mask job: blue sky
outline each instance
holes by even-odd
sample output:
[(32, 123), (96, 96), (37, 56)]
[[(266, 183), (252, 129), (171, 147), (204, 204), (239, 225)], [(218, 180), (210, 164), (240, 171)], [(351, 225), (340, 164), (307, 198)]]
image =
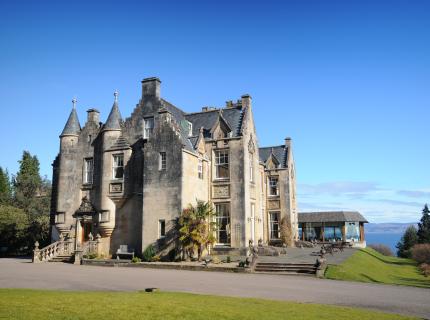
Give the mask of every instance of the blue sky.
[(409, 222), (418, 220), (424, 203), (430, 202), (430, 120), (430, 1), (422, 1), (207, 1), (0, 1), (0, 116), (0, 165), (15, 173), (24, 148), (40, 158), (42, 174), (51, 175), (51, 164), (59, 148), (58, 137), (70, 112), (73, 95), (78, 97), (78, 112), (82, 125), (89, 107), (99, 108), (103, 122), (112, 106), (114, 89), (118, 89), (121, 114), (129, 116), (140, 96), (140, 79), (157, 75), (162, 81), (162, 96), (186, 111), (197, 111), (204, 105), (223, 106), (226, 100), (237, 99), (246, 92), (252, 95), (260, 146), (282, 144), (286, 135), (293, 138), (298, 182), (299, 210), (358, 209), (372, 222)]

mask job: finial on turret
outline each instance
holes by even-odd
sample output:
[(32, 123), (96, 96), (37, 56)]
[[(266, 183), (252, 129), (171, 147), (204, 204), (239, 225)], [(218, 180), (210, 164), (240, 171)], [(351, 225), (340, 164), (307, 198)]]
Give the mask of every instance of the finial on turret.
[(76, 107), (77, 99), (75, 96), (72, 100), (73, 109), (77, 108)]
[(115, 90), (114, 92), (115, 102), (118, 102), (118, 97), (119, 93), (118, 90)]

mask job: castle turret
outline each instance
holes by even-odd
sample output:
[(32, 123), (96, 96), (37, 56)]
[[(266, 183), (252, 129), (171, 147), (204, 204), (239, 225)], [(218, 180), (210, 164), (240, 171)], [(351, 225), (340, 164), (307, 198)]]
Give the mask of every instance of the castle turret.
[(74, 178), (73, 173), (73, 163), (75, 156), (75, 150), (78, 140), (79, 135), (81, 131), (81, 127), (78, 118), (76, 108), (77, 98), (72, 99), (73, 107), (65, 126), (60, 136), (60, 149), (58, 175), (58, 195), (56, 213), (56, 226), (59, 232), (63, 233), (68, 231), (71, 224), (73, 224), (73, 200), (69, 195), (74, 194), (74, 191), (70, 182)]
[(107, 239), (105, 242), (106, 250), (108, 252), (109, 239), (115, 227), (115, 218), (117, 205), (116, 198), (122, 198), (124, 191), (124, 166), (129, 155), (120, 148), (115, 147), (117, 141), (122, 135), (122, 120), (118, 105), (118, 91), (114, 92), (115, 99), (111, 110), (107, 120), (102, 129), (102, 138), (103, 148), (101, 180), (101, 191), (100, 206), (102, 219), (100, 220), (99, 229), (103, 237)]

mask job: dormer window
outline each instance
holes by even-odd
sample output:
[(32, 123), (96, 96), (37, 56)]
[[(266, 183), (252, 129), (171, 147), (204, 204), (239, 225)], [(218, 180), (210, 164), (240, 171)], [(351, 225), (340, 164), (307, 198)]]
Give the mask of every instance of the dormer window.
[(193, 131), (192, 123), (191, 122), (187, 122), (188, 126), (188, 135), (189, 137), (192, 136), (192, 129)]
[(150, 118), (148, 118), (144, 119), (144, 133), (143, 137), (144, 139), (148, 139), (151, 138), (153, 132), (154, 124), (154, 118), (152, 117)]

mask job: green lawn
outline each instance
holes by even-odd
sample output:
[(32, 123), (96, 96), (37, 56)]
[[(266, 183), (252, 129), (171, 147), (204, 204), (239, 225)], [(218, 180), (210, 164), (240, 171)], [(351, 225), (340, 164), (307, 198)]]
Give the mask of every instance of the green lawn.
[(394, 257), (390, 257), (382, 255), (370, 248), (365, 248), (356, 252), (340, 265), (328, 267), (325, 273), (325, 277), (330, 279), (347, 280), (378, 283), (392, 284), (413, 286), (430, 288), (430, 277), (426, 277), (419, 271), (415, 262), (411, 260)]
[(370, 320), (383, 319), (416, 319), (402, 316), (381, 313), (362, 309), (312, 304), (305, 304), (254, 299), (237, 298), (162, 292), (153, 293), (129, 292), (77, 292), (12, 289), (0, 289), (0, 319), (96, 319), (100, 320), (115, 319), (209, 319), (260, 319), (327, 319)]

